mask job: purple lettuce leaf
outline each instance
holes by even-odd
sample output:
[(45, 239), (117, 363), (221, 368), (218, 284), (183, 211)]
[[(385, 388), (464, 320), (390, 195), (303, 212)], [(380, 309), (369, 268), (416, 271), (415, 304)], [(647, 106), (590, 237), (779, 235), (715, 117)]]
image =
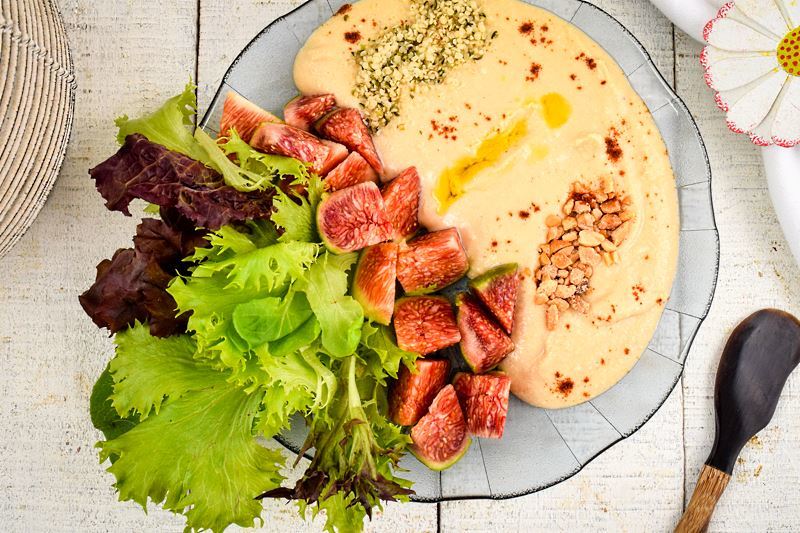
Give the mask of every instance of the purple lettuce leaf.
[(197, 231), (177, 213), (162, 209), (162, 215), (169, 223), (162, 220), (144, 219), (137, 229), (133, 249), (122, 249), (117, 251), (111, 260), (104, 260), (97, 267), (97, 277), (93, 286), (79, 297), (80, 304), (98, 327), (107, 328), (112, 334), (132, 326), (136, 321), (149, 323), (151, 332), (155, 336), (164, 337), (185, 331), (188, 315), (176, 316), (177, 305), (166, 289), (170, 281), (177, 275), (186, 273), (187, 265), (182, 259), (193, 254), (195, 248), (207, 245), (204, 231)]
[(133, 199), (138, 198), (165, 208), (174, 209), (196, 226), (216, 230), (229, 223), (270, 217), (274, 192), (258, 192), (244, 193), (226, 185), (222, 176), (214, 170), (193, 159), (152, 142), (142, 135), (134, 134), (127, 137), (123, 146), (116, 154), (90, 171), (98, 190), (105, 200), (108, 208), (130, 216), (129, 205)]

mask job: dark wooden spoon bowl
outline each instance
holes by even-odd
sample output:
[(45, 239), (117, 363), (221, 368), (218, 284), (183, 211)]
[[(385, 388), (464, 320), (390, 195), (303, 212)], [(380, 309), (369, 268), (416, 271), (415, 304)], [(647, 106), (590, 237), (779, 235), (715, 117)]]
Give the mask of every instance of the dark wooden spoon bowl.
[(716, 435), (712, 451), (702, 471), (696, 488), (685, 514), (675, 530), (680, 533), (701, 532), (707, 529), (716, 504), (727, 486), (737, 459), (744, 445), (771, 421), (787, 379), (800, 362), (800, 321), (790, 314), (776, 310), (762, 310), (752, 315), (735, 329), (723, 352), (718, 370), (715, 388)]

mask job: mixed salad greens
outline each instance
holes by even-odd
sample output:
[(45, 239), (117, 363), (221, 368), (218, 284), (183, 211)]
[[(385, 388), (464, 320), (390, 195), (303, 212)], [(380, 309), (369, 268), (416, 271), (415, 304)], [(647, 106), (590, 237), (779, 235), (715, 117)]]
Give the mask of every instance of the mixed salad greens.
[[(132, 249), (121, 250), (98, 266), (97, 283), (81, 297), (81, 303), (97, 325), (115, 333), (116, 353), (94, 388), (91, 403), (92, 421), (106, 436), (98, 445), (102, 462), (108, 460), (121, 500), (158, 504), (186, 517), (186, 529), (221, 531), (233, 523), (248, 528), (261, 519), (261, 498), (296, 499), (300, 513), (326, 511), (326, 531), (357, 531), (382, 500), (407, 500), (411, 484), (398, 475), (397, 464), (411, 440), (387, 415), (387, 388), (404, 366), (413, 370), (418, 354), (400, 349), (390, 328), (365, 319), (362, 307), (349, 293), (349, 280), (357, 254), (333, 255), (321, 244), (314, 216), (323, 191), (322, 180), (297, 159), (258, 152), (234, 132), (218, 141), (192, 126), (197, 112), (193, 85), (155, 112), (140, 119), (118, 118), (120, 152), (91, 172), (109, 208), (128, 214), (129, 202), (138, 198), (156, 205), (161, 218), (146, 218), (139, 227)], [(286, 456), (261, 444), (288, 429), (297, 415), (310, 427), (303, 451), (314, 449), (314, 457), (301, 479), (292, 487), (285, 486)]]

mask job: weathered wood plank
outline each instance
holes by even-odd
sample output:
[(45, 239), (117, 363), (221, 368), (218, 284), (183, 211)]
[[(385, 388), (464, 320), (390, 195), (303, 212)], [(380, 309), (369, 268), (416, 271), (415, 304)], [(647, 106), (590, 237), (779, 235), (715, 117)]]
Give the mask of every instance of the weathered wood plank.
[[(696, 341), (684, 379), (686, 446), (686, 495), (690, 496), (703, 463), (712, 447), (714, 429), (713, 406), (713, 385), (720, 353), (729, 334), (739, 321), (761, 307), (779, 307), (796, 314), (800, 311), (800, 269), (794, 264), (768, 197), (759, 152), (745, 137), (733, 135), (726, 128), (722, 113), (715, 106), (712, 93), (704, 84), (698, 58), (700, 46), (680, 34), (677, 40), (677, 74), (679, 90), (698, 121), (710, 154), (714, 176), (713, 188), (716, 214), (721, 236), (721, 271), (715, 301), (710, 315)], [(711, 531), (748, 531), (797, 530), (800, 526), (800, 516), (796, 512), (800, 499), (796, 488), (800, 480), (800, 466), (796, 451), (800, 445), (800, 377), (794, 376), (789, 383), (772, 425), (744, 450), (732, 481), (718, 507), (711, 525)]]
[(87, 174), (87, 169), (116, 151), (113, 118), (123, 113), (136, 114), (163, 101), (183, 85), (195, 65), (195, 3), (154, 0), (145, 4), (126, 0), (61, 0), (58, 4), (62, 11), (76, 67), (78, 87), (74, 129), (64, 168), (48, 202), (30, 231), (0, 264), (4, 274), (0, 280), (0, 416), (0, 477), (2, 481), (0, 508), (4, 531), (110, 531), (179, 530), (183, 521), (154, 509), (148, 516), (133, 504), (119, 504), (111, 484), (114, 478), (99, 465), (94, 445), (99, 436), (88, 418), (89, 390), (112, 354), (110, 340), (93, 326), (81, 310), (76, 297), (95, 279), (93, 265), (129, 243), (137, 220), (107, 211)]

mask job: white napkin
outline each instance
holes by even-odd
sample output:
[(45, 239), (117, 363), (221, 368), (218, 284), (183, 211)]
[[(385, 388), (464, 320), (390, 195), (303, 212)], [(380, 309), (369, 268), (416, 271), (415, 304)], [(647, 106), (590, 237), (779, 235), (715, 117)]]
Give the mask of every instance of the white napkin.
[[(762, 153), (770, 192), (774, 206), (790, 248), (796, 260), (800, 265), (800, 148), (789, 149), (772, 146), (762, 149)], [(726, 0), (650, 0), (657, 7), (680, 28), (698, 41), (703, 42), (703, 29), (707, 22), (715, 18), (717, 10), (724, 4)]]

